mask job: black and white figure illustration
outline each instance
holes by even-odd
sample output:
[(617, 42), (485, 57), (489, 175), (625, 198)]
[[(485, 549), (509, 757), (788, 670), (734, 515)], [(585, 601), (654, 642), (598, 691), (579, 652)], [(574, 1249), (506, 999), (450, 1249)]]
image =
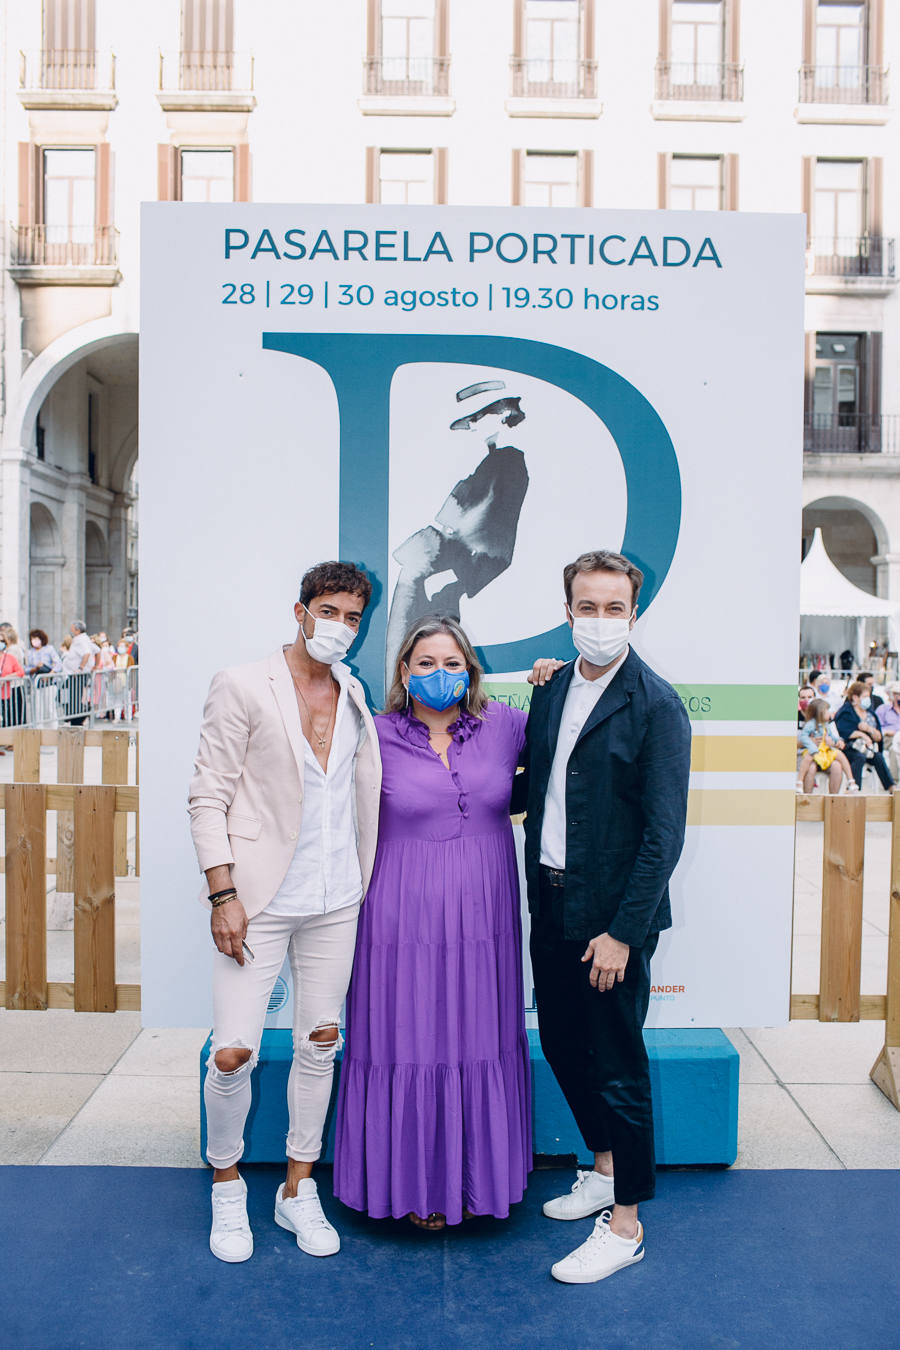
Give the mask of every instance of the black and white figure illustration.
[(432, 522), (413, 533), (392, 554), (400, 569), (391, 601), (386, 640), (386, 672), (390, 678), (399, 644), (410, 626), (427, 613), (441, 613), (459, 619), (461, 599), (474, 597), (511, 566), (521, 511), (528, 488), (529, 476), (523, 451), (505, 441), (507, 432), (526, 420), (520, 397), (507, 394), (505, 381), (494, 379), (470, 384), (456, 393), (457, 403), (473, 401), (476, 408), (450, 423), (450, 431), (486, 431), (487, 453), (472, 473), (455, 484)]

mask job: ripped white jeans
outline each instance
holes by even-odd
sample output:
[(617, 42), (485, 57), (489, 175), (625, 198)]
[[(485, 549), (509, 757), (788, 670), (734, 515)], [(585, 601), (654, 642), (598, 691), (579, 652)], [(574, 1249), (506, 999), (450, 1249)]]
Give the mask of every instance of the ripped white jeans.
[[(290, 956), (294, 994), (293, 1057), (288, 1084), (289, 1129), (286, 1148), (287, 1156), (300, 1161), (315, 1161), (321, 1153), (323, 1128), (331, 1094), (335, 1053), (343, 1043), (337, 1030), (352, 968), (359, 907), (358, 902), (323, 915), (285, 916), (262, 913), (250, 921), (246, 940), (256, 957), (242, 966), (215, 950), (213, 961), (214, 1028), (204, 1087), (207, 1128), (207, 1161), (220, 1170), (234, 1165), (243, 1154), (243, 1129), (251, 1103), (251, 1075), (257, 1060), (269, 999), (287, 952)], [(224, 1072), (216, 1065), (215, 1054), (224, 1048), (251, 1049), (251, 1058), (234, 1072)], [(329, 1046), (309, 1039), (312, 1031), (334, 1026), (338, 1040)]]

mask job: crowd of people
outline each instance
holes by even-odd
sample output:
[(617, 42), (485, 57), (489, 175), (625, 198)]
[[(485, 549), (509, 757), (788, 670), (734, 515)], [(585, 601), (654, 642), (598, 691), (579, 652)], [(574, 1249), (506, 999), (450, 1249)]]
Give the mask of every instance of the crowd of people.
[[(134, 629), (125, 627), (115, 645), (104, 630), (90, 635), (83, 620), (73, 620), (67, 633), (56, 647), (42, 628), (30, 629), (27, 647), (9, 621), (0, 622), (0, 727), (22, 726), (27, 720), (29, 705), (27, 679), (33, 680), (34, 699), (31, 706), (36, 707), (38, 697), (45, 703), (53, 702), (53, 710), (73, 725), (81, 725), (89, 716), (92, 703), (98, 703), (104, 672), (123, 672), (138, 663), (138, 637)], [(113, 718), (116, 710), (110, 709), (100, 715)], [(54, 681), (38, 680), (43, 676), (55, 676)]]
[(900, 682), (889, 682), (880, 693), (876, 691), (874, 673), (860, 671), (854, 679), (835, 682), (828, 669), (811, 672), (798, 694), (798, 790), (808, 793), (814, 791), (819, 771), (827, 773), (827, 792), (860, 792), (866, 767), (871, 767), (885, 791), (891, 791), (900, 777), (900, 740), (896, 734), (900, 726)]

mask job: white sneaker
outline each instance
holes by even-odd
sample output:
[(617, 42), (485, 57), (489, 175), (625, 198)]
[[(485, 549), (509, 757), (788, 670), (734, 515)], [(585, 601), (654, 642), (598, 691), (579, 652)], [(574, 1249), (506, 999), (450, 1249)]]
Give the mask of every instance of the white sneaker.
[(561, 1220), (577, 1220), (598, 1212), (614, 1204), (615, 1200), (614, 1192), (613, 1177), (604, 1175), (594, 1170), (586, 1171), (578, 1170), (576, 1181), (568, 1194), (548, 1200), (543, 1206), (544, 1216)]
[(296, 1234), (297, 1245), (310, 1255), (323, 1257), (337, 1253), (340, 1248), (340, 1237), (336, 1230), (325, 1217), (318, 1197), (316, 1182), (311, 1178), (300, 1180), (296, 1197), (284, 1198), (284, 1183), (279, 1187), (276, 1198), (274, 1219), (278, 1225)]
[(625, 1267), (641, 1261), (644, 1256), (643, 1228), (639, 1221), (637, 1235), (634, 1239), (625, 1239), (614, 1234), (609, 1227), (611, 1212), (607, 1210), (595, 1222), (594, 1229), (585, 1242), (566, 1257), (551, 1267), (551, 1273), (558, 1281), (576, 1284), (592, 1283), (604, 1279)]
[(214, 1183), (212, 1187), (212, 1227), (210, 1237), (210, 1251), (220, 1260), (231, 1263), (247, 1261), (253, 1253), (253, 1238), (248, 1219), (246, 1202), (247, 1188), (243, 1178), (234, 1181)]

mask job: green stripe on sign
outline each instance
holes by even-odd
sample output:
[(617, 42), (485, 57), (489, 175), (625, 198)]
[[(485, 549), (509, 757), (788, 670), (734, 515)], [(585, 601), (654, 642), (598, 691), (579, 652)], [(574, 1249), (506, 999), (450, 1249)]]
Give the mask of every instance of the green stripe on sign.
[[(692, 721), (794, 721), (797, 714), (797, 687), (793, 685), (761, 685), (739, 684), (716, 685), (696, 684), (676, 684), (676, 688)], [(487, 679), (483, 684), (490, 698), (526, 710), (530, 707), (531, 686), (526, 682), (512, 681), (506, 682)]]
[(797, 685), (729, 685), (675, 684), (676, 689), (693, 721), (795, 721), (797, 714)]

